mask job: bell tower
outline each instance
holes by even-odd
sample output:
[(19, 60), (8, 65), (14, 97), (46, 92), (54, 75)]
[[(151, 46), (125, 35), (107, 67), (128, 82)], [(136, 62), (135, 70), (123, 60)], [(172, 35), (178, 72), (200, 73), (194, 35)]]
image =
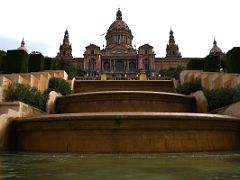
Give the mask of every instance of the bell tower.
[(167, 44), (166, 53), (166, 57), (175, 58), (181, 58), (181, 53), (179, 52), (179, 48), (177, 44), (175, 44), (175, 41), (172, 29), (170, 29), (169, 44)]
[(63, 40), (63, 44), (60, 44), (59, 52), (57, 56), (60, 57), (72, 58), (73, 57), (72, 54), (72, 49), (71, 45), (69, 41), (69, 33), (67, 29), (66, 28), (65, 34)]

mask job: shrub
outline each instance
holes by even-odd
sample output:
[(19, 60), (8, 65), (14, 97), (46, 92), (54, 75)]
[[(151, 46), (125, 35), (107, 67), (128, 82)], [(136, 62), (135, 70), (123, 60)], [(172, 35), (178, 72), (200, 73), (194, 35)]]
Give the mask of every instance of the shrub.
[(192, 79), (189, 81), (184, 83), (184, 84), (177, 86), (176, 91), (178, 93), (187, 95), (191, 93), (195, 92), (199, 90), (202, 90), (203, 89), (201, 84), (201, 80), (197, 78), (198, 79)]
[(203, 90), (205, 96), (207, 100), (208, 104), (209, 111), (219, 108), (220, 108), (238, 101), (240, 101), (240, 84), (234, 88), (226, 87), (224, 87), (216, 89), (209, 90), (205, 89), (202, 88), (200, 79), (193, 79), (189, 81), (184, 83), (183, 85), (179, 85), (176, 89), (176, 92), (179, 93), (187, 95), (194, 92), (198, 90)]
[(31, 88), (30, 86), (22, 84), (16, 83), (12, 83), (14, 84), (9, 84), (8, 88), (5, 91), (5, 95), (6, 101), (20, 101), (37, 108), (43, 110), (45, 110), (46, 101), (47, 99), (40, 91), (35, 88)]
[(60, 78), (52, 77), (54, 78), (50, 78), (48, 86), (47, 92), (53, 91), (60, 92), (62, 95), (66, 95), (71, 93), (71, 90), (70, 86), (66, 80)]
[(223, 87), (223, 88), (208, 90), (204, 90), (204, 94), (207, 99), (209, 110), (211, 110), (219, 108), (227, 105), (233, 103), (235, 91), (233, 88), (227, 87)]
[(234, 102), (240, 101), (240, 84), (236, 86), (233, 90), (234, 90), (233, 101)]

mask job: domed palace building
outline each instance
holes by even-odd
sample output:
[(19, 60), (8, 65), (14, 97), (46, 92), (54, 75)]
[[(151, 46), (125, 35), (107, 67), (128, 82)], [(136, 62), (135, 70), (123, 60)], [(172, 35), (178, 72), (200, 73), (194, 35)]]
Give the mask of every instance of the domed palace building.
[(85, 72), (85, 76), (90, 77), (95, 77), (104, 72), (107, 74), (108, 79), (136, 78), (140, 72), (146, 73), (148, 79), (153, 79), (158, 76), (159, 70), (163, 69), (167, 69), (171, 67), (175, 67), (180, 66), (185, 67), (191, 58), (182, 58), (178, 45), (175, 42), (174, 35), (172, 29), (170, 31), (169, 38), (169, 42), (166, 47), (166, 56), (161, 58), (155, 56), (154, 47), (148, 44), (145, 44), (137, 48), (132, 45), (132, 42), (134, 37), (131, 30), (127, 24), (123, 19), (122, 13), (119, 8), (116, 14), (116, 20), (112, 23), (107, 31), (105, 38), (106, 40), (106, 46), (102, 49), (98, 46), (94, 44), (87, 46), (83, 55), (83, 58), (74, 58), (72, 55), (72, 47), (69, 41), (69, 33), (66, 29), (63, 42), (60, 46), (58, 54), (56, 58), (66, 66), (71, 64), (74, 68), (83, 70)]

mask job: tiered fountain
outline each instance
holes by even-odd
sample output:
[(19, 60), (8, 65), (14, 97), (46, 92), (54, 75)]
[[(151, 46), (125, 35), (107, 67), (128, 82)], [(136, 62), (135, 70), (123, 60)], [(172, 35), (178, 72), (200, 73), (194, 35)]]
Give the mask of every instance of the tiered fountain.
[(74, 87), (74, 94), (57, 98), (56, 103), (56, 114), (40, 116), (38, 117), (13, 120), (11, 128), (11, 136), (9, 140), (9, 149), (19, 151), (44, 152), (70, 152), (93, 153), (151, 153), (174, 152), (213, 151), (240, 150), (240, 119), (231, 117), (211, 114), (196, 113), (195, 98), (174, 93), (175, 89), (172, 81), (76, 81)]

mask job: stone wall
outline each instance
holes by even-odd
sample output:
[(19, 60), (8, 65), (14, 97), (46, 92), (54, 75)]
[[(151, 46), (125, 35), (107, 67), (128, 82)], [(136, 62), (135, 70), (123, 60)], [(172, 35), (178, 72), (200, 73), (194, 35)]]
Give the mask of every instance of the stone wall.
[(201, 79), (202, 86), (207, 89), (215, 89), (217, 88), (229, 86), (230, 87), (234, 87), (239, 84), (240, 84), (240, 74), (232, 73), (214, 72), (192, 71), (194, 70), (184, 70), (186, 71), (182, 71), (180, 75), (180, 80), (181, 84), (190, 80), (194, 78), (194, 79), (198, 78)]
[(16, 101), (14, 102), (1, 102), (0, 105), (0, 115), (4, 114), (8, 114), (12, 117), (25, 117), (36, 116), (41, 114), (45, 114), (40, 110), (24, 103), (22, 102)]
[(240, 101), (235, 103), (234, 103), (230, 105), (228, 105), (224, 107), (211, 111), (210, 113), (217, 114), (228, 115), (233, 116), (240, 117), (240, 110), (239, 112), (240, 106)]
[(26, 73), (8, 74), (1, 74), (0, 77), (0, 102), (4, 101), (4, 93), (3, 95), (4, 89), (6, 89), (9, 83), (13, 83), (13, 82), (17, 83), (26, 84), (30, 86), (30, 87), (34, 87), (43, 92), (44, 91), (47, 89), (48, 85), (48, 81), (51, 77), (55, 77), (62, 78), (66, 80), (67, 80), (68, 76), (66, 72), (62, 70), (48, 70), (50, 71), (38, 72)]
[(190, 58), (174, 58), (176, 59), (172, 58), (174, 59), (164, 58), (156, 58), (155, 61), (156, 74), (160, 73), (159, 72), (159, 70), (165, 69), (169, 69), (170, 67), (175, 68), (179, 66), (184, 67), (186, 67), (188, 63), (190, 60)]

